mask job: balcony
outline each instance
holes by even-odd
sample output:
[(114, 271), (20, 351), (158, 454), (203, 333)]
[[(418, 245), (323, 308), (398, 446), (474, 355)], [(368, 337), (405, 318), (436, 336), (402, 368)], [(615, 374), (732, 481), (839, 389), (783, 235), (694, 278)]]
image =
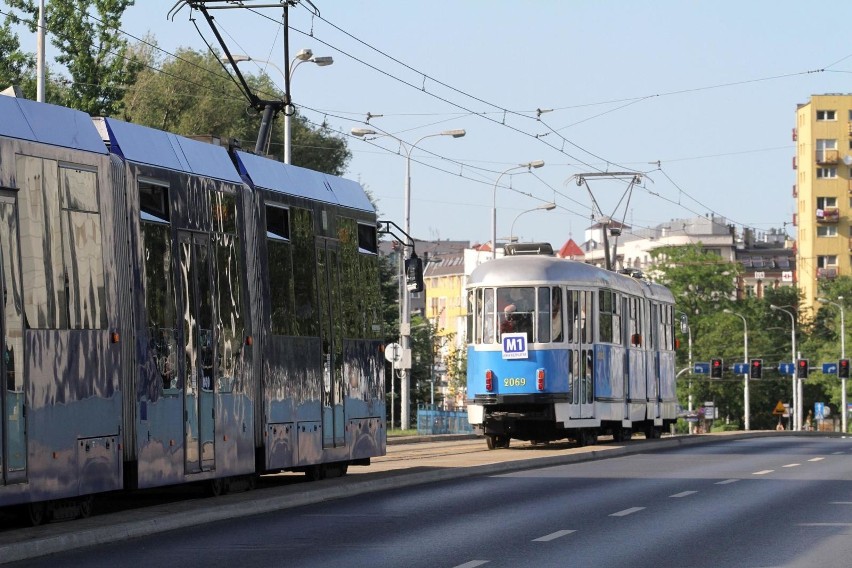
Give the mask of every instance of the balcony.
[(817, 268), (817, 279), (833, 279), (837, 277), (838, 271), (837, 267), (827, 267), (823, 268)]
[(839, 162), (839, 151), (835, 149), (828, 149), (824, 150), (816, 150), (816, 164), (835, 164)]
[(816, 212), (816, 218), (817, 222), (822, 223), (838, 223), (840, 218), (840, 212), (838, 208), (832, 207), (833, 208), (817, 209)]

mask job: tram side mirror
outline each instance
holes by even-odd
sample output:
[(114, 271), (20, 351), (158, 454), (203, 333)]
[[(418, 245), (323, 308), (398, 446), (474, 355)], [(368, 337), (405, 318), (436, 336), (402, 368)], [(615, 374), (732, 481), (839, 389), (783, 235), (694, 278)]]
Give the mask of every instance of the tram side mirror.
[(406, 284), (409, 292), (418, 293), (424, 291), (423, 268), (422, 260), (414, 254), (413, 256), (405, 261)]

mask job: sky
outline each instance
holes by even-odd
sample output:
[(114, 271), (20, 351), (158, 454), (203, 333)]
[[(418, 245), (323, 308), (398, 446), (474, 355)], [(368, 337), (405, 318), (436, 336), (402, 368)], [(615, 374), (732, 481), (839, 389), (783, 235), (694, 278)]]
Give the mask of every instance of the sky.
[[(638, 229), (678, 219), (711, 214), (761, 233), (777, 228), (795, 238), (793, 184), (795, 110), (813, 94), (852, 93), (852, 43), (844, 29), (852, 17), (852, 2), (823, 5), (791, 0), (372, 0), (368, 1), (304, 0), (289, 11), (291, 59), (303, 47), (335, 60), (330, 67), (300, 64), (292, 76), (292, 99), (307, 120), (327, 125), (347, 138), (352, 157), (345, 176), (363, 184), (374, 195), (381, 218), (405, 227), (406, 166), (410, 165), (410, 225), (413, 238), (489, 242), (495, 201), (498, 240), (546, 241), (558, 248), (569, 238), (581, 243), (589, 226), (605, 215)], [(201, 14), (174, 0), (139, 0), (126, 12), (122, 27), (132, 41), (151, 33), (166, 60), (181, 46), (201, 50), (217, 42)], [(280, 8), (259, 8), (274, 1), (245, 1), (251, 8), (212, 11), (231, 52), (274, 63), (265, 70), (283, 87), (280, 70), (287, 68)], [(623, 176), (601, 176), (603, 172), (640, 172), (640, 182), (631, 186)], [(368, 140), (349, 135), (353, 128), (369, 128), (381, 135)], [(433, 136), (452, 129), (465, 129), (465, 137)], [(519, 166), (539, 159), (546, 163), (536, 170)], [(249, 61), (240, 69), (255, 73), (261, 68)], [(554, 210), (535, 209), (554, 202)]]

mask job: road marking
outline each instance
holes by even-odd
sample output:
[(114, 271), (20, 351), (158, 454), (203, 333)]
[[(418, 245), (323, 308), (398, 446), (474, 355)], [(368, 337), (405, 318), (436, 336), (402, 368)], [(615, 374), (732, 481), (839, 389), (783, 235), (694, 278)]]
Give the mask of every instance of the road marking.
[(836, 502), (830, 502), (830, 504), (837, 505), (852, 505), (852, 502), (838, 501), (834, 501)]
[(671, 495), (669, 496), (672, 498), (679, 498), (687, 496), (693, 494), (697, 493), (697, 491), (685, 491), (677, 494)]
[(543, 536), (533, 540), (532, 542), (544, 542), (551, 541), (566, 535), (576, 532), (576, 530), (561, 530), (556, 532)]
[(610, 516), (619, 517), (626, 516), (645, 509), (645, 507), (634, 507), (627, 509), (608, 515)]
[(453, 568), (474, 568), (490, 562), (486, 560), (473, 560), (459, 565)]
[(837, 452), (833, 452), (832, 456), (833, 455), (841, 455), (845, 453), (846, 452), (838, 451)]
[(802, 465), (798, 463), (791, 463), (793, 464), (788, 464), (781, 467), (787, 468), (796, 467)]
[(807, 461), (811, 462), (816, 462), (821, 461), (825, 459), (824, 457), (815, 457), (817, 458), (813, 458)]
[(852, 523), (801, 523), (797, 526), (825, 527), (852, 527)]
[(770, 473), (771, 473), (775, 470), (761, 470), (763, 471), (753, 472), (752, 475), (764, 475)]
[(719, 484), (721, 485), (733, 483), (739, 481), (739, 479), (728, 479), (726, 480), (720, 481), (715, 483), (715, 484)]

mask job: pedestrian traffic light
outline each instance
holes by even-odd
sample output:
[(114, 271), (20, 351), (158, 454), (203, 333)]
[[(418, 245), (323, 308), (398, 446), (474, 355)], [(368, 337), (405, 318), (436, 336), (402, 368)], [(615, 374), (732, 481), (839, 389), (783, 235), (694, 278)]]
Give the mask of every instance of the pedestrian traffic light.
[(413, 253), (411, 257), (405, 260), (406, 285), (409, 292), (416, 293), (422, 292), (424, 288), (423, 267), (422, 260)]
[(806, 359), (798, 359), (796, 363), (796, 377), (799, 379), (807, 379), (809, 372), (809, 361)]
[(749, 375), (751, 379), (762, 379), (762, 366), (763, 362), (762, 359), (752, 359), (750, 363), (750, 370)]
[(722, 378), (722, 372), (723, 368), (722, 359), (715, 358), (711, 360), (711, 378)]
[(838, 374), (839, 378), (844, 379), (849, 378), (849, 370), (850, 359), (840, 359), (838, 367)]

